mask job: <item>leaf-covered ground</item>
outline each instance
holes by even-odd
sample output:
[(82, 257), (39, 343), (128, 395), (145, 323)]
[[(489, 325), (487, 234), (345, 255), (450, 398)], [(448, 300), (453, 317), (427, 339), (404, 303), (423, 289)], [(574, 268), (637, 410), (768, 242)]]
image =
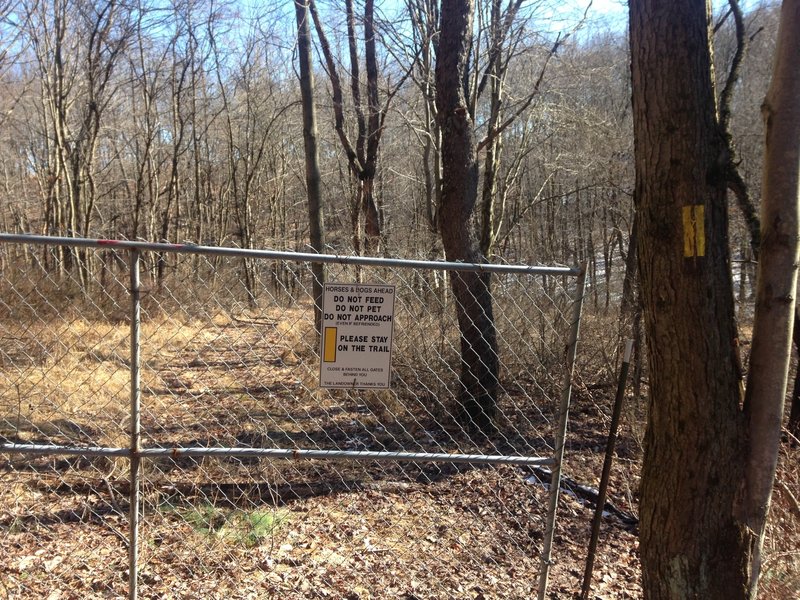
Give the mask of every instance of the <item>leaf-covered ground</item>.
[[(289, 598), (510, 599), (535, 597), (548, 500), (548, 488), (522, 466), (470, 467), (451, 465), (175, 457), (146, 461), (143, 467), (139, 589), (140, 598)], [(181, 445), (243, 445), (396, 449), (406, 439), (421, 447), (470, 446), (454, 432), (389, 418), (401, 408), (378, 396), (361, 404), (302, 392), (304, 353), (292, 351), (292, 337), (276, 327), (256, 337), (243, 326), (226, 321), (211, 333), (200, 324), (153, 324), (164, 340), (158, 352), (145, 357), (147, 405), (142, 424), (162, 443)], [(124, 459), (2, 456), (0, 463), (0, 598), (39, 599), (119, 598), (128, 594), (128, 479)], [(69, 355), (46, 366), (47, 377), (58, 380), (62, 393), (75, 378), (86, 389), (98, 381), (93, 414), (85, 404), (69, 405), (77, 395), (67, 393), (60, 412), (46, 413), (46, 397), (37, 411), (5, 417), (5, 438), (31, 442), (59, 442), (63, 436), (105, 436), (103, 443), (124, 443), (125, 385), (113, 364), (122, 362), (124, 335), (102, 332), (110, 347), (91, 341), (89, 330), (80, 327), (58, 334)], [(800, 478), (797, 467), (800, 452), (787, 441), (783, 450), (767, 539), (761, 598), (800, 598)], [(596, 487), (601, 469), (613, 385), (585, 385), (585, 376), (575, 391), (565, 470), (574, 481)], [(559, 510), (548, 590), (549, 598), (573, 598), (581, 590), (593, 507), (565, 489)], [(641, 598), (636, 528), (608, 515), (603, 524), (593, 577), (592, 598)], [(636, 515), (642, 407), (628, 406), (625, 413), (611, 485), (611, 499), (619, 510)], [(261, 345), (260, 360), (257, 370), (246, 357)], [(222, 335), (230, 336), (226, 345), (217, 343)]]
[[(146, 483), (141, 542), (140, 598), (375, 598), (528, 598), (535, 594), (547, 494), (544, 486), (526, 482), (529, 473), (518, 467), (495, 468), (398, 469), (390, 479), (383, 468), (373, 480), (331, 482), (319, 488), (256, 489), (252, 483), (233, 490), (201, 484), (154, 489)], [(0, 598), (115, 598), (127, 594), (126, 485), (120, 480), (81, 483), (81, 473), (94, 467), (74, 461), (70, 466), (51, 460), (39, 460), (35, 483), (5, 485), (18, 477), (3, 472), (0, 584)], [(797, 598), (798, 594), (798, 513), (791, 497), (798, 490), (797, 451), (787, 447), (783, 458), (767, 544), (762, 598)], [(593, 598), (641, 598), (636, 532), (614, 518), (604, 520), (593, 581)], [(576, 597), (583, 573), (592, 507), (566, 492), (560, 508), (549, 587), (549, 598)], [(570, 453), (569, 476), (590, 483), (599, 471), (602, 456), (592, 447)], [(622, 461), (612, 484), (616, 505), (627, 510), (625, 495), (635, 477), (635, 463)], [(269, 524), (261, 529), (241, 516), (255, 513)]]

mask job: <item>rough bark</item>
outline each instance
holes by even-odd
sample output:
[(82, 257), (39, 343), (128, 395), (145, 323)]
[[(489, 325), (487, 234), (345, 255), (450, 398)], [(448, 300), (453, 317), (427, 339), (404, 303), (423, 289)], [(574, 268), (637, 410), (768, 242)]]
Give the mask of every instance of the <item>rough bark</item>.
[(712, 73), (707, 6), (705, 0), (632, 0), (630, 4), (636, 179), (635, 197), (638, 213), (638, 250), (650, 369), (650, 405), (641, 488), (641, 523), (640, 546), (645, 597), (650, 599), (743, 598), (750, 577), (747, 537), (734, 515), (735, 493), (742, 476), (743, 428), (735, 346), (737, 337), (727, 235), (728, 223), (724, 169), (726, 145), (718, 127)]
[(761, 550), (779, 452), (791, 348), (798, 261), (798, 203), (800, 196), (800, 78), (796, 70), (800, 60), (800, 0), (785, 0), (782, 5), (772, 80), (762, 108), (766, 133), (761, 209), (762, 236), (759, 260), (753, 338), (745, 404), (748, 429), (745, 475), (739, 517), (749, 529), (752, 557), (749, 598), (755, 599), (761, 562)]
[[(442, 0), (441, 29), (436, 67), (437, 109), (442, 136), (442, 191), (439, 227), (447, 260), (478, 263), (486, 260), (479, 251), (472, 225), (472, 214), (477, 200), (478, 168), (474, 128), (462, 85), (467, 68), (474, 5), (471, 0)], [(455, 299), (461, 342), (460, 400), (464, 425), (486, 432), (490, 430), (495, 413), (498, 382), (498, 357), (489, 278), (488, 274), (455, 272), (450, 279)]]
[[(323, 212), (321, 198), (321, 182), (315, 109), (313, 94), (313, 72), (311, 56), (311, 40), (309, 18), (308, 0), (295, 0), (295, 8), (298, 31), (298, 49), (303, 119), (303, 133), (305, 152), (306, 179), (311, 248), (316, 252), (322, 253), (324, 240)], [(321, 311), (324, 280), (324, 264), (314, 262), (312, 266), (313, 282), (313, 291), (315, 306), (315, 323), (318, 333), (321, 327), (322, 317)]]

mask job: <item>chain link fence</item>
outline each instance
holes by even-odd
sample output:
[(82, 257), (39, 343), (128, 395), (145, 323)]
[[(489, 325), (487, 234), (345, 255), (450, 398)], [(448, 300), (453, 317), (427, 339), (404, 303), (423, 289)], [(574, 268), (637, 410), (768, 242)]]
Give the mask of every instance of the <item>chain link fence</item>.
[[(565, 268), (499, 267), (307, 255), (201, 247), (0, 235), (0, 248), (0, 555), (0, 597), (25, 598), (398, 598), (531, 597), (546, 586), (559, 486), (536, 485), (532, 473), (548, 466), (558, 481), (583, 287), (579, 271)], [(327, 263), (327, 281), (395, 285), (394, 344), (389, 390), (324, 389), (319, 386), (319, 343), (315, 328), (310, 260)], [(463, 269), (490, 269), (501, 368), (496, 429), (489, 435), (476, 435), (458, 414), (460, 341), (448, 279)]]

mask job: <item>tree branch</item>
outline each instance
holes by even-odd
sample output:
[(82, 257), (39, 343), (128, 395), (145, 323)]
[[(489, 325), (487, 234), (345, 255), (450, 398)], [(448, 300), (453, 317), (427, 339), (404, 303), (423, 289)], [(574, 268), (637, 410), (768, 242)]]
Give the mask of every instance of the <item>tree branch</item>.
[(747, 43), (743, 16), (737, 0), (728, 0), (731, 14), (733, 14), (736, 31), (736, 50), (727, 76), (726, 81), (720, 96), (719, 118), (721, 126), (726, 134), (728, 134), (731, 114), (731, 105), (734, 88), (739, 76), (739, 70), (747, 48)]
[(516, 111), (512, 115), (496, 128), (488, 132), (485, 138), (478, 143), (477, 150), (479, 152), (492, 142), (496, 137), (500, 135), (523, 113), (528, 109), (537, 95), (550, 61), (555, 55), (560, 47), (581, 27), (587, 18), (588, 12), (592, 5), (593, 0), (590, 0), (580, 21), (563, 37), (559, 34), (552, 47), (545, 58), (544, 62), (531, 92)]
[(515, 112), (496, 128), (488, 132), (485, 138), (478, 143), (477, 150), (479, 152), (492, 142), (498, 136), (506, 129), (522, 114), (528, 109), (537, 95), (547, 68), (548, 64), (559, 48), (569, 36), (569, 34), (563, 38), (559, 36), (551, 49), (547, 55), (531, 92), (521, 105)]
[(359, 176), (363, 173), (364, 168), (345, 131), (344, 126), (343, 97), (341, 82), (327, 37), (321, 23), (316, 6), (315, 0), (309, 0), (309, 7), (320, 42), (320, 46), (325, 60), (330, 81), (332, 86), (335, 128), (346, 154), (351, 169)]
[(480, 97), (488, 81), (495, 62), (499, 59), (502, 51), (502, 45), (512, 26), (523, 0), (516, 0), (507, 10), (504, 16), (502, 28), (497, 31), (493, 31), (492, 45), (488, 57), (488, 62), (485, 68), (480, 82), (477, 88), (476, 96)]

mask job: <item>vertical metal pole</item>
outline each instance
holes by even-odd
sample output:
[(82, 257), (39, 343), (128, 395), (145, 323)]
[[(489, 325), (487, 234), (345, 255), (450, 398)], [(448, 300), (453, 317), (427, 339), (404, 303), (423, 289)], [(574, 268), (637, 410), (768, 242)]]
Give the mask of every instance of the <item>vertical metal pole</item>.
[(592, 524), (590, 541), (581, 594), (582, 600), (587, 600), (590, 592), (591, 582), (596, 551), (599, 538), (599, 532), (607, 491), (613, 459), (625, 390), (632, 352), (633, 340), (627, 339), (614, 402), (610, 427), (597, 501)]
[(548, 583), (557, 509), (560, 491), (561, 473), (567, 427), (572, 385), (572, 380), (578, 340), (583, 301), (585, 292), (586, 272), (586, 264), (584, 263), (577, 281), (573, 310), (570, 336), (566, 350), (566, 369), (559, 409), (559, 420), (555, 434), (554, 458), (555, 462), (551, 476), (548, 512), (541, 559), (538, 594), (538, 600), (544, 600)]
[(140, 351), (140, 320), (141, 316), (140, 295), (140, 252), (133, 248), (130, 255), (130, 292), (131, 296), (130, 363), (130, 463), (129, 532), (129, 600), (136, 600), (138, 592), (138, 553), (140, 486), (139, 476), (140, 472), (140, 406), (141, 396), (140, 373), (141, 362)]

